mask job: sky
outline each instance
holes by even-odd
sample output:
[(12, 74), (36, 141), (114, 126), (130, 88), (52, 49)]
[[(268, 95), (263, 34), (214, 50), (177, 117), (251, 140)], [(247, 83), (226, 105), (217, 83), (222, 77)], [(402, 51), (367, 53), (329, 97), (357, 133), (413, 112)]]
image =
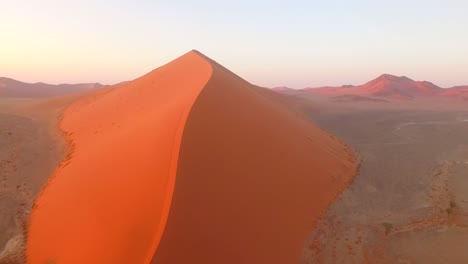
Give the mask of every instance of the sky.
[(28, 82), (66, 83), (91, 82), (111, 84), (136, 78), (193, 49), (197, 49), (252, 83), (266, 87), (285, 86), (295, 88), (364, 83), (384, 73), (431, 81), (440, 86), (447, 87), (468, 83), (468, 0), (394, 0), (390, 1), (372, 0), (319, 0), (300, 1), (250, 0), (224, 1), (216, 0), (116, 1), (0, 0), (0, 75)]

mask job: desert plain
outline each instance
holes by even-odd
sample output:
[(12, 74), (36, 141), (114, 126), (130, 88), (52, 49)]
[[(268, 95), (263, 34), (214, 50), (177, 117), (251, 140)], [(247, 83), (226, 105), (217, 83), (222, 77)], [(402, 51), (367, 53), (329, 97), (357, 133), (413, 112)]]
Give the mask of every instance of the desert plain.
[[(318, 125), (345, 141), (359, 155), (360, 169), (352, 184), (333, 204), (309, 237), (304, 256), (303, 263), (464, 263), (468, 258), (464, 245), (468, 242), (467, 215), (467, 195), (466, 188), (468, 172), (468, 108), (462, 95), (454, 98), (417, 96), (403, 101), (400, 96), (348, 97), (334, 94), (322, 96), (315, 91), (290, 94), (297, 101), (296, 106)], [(283, 94), (291, 92), (283, 89)]]

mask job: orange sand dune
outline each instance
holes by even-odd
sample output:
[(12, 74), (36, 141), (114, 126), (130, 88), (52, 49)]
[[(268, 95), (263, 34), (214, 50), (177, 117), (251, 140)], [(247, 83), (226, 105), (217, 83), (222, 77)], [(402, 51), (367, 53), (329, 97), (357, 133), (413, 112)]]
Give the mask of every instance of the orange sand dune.
[(187, 122), (179, 156), (179, 165), (171, 210), (165, 232), (152, 263), (294, 263), (298, 261), (306, 237), (313, 227), (315, 221), (355, 172), (355, 161), (346, 148), (328, 134), (267, 98), (256, 88), (213, 62), (213, 76), (203, 90), (194, 105)]
[(196, 97), (211, 76), (211, 66), (193, 52), (175, 61), (134, 81), (115, 88), (107, 93), (94, 97), (88, 97), (75, 104), (66, 111), (61, 125), (63, 130), (69, 133), (73, 143), (71, 157), (56, 173), (37, 201), (37, 207), (32, 213), (27, 249), (28, 263), (95, 263), (147, 263), (151, 258), (164, 227), (171, 198), (177, 165), (177, 158), (185, 120)]
[(190, 52), (180, 58), (134, 81), (117, 86), (107, 92), (80, 100), (66, 110), (61, 126), (68, 136), (71, 152), (44, 189), (32, 214), (27, 246), (28, 263), (180, 263), (290, 263), (298, 260), (305, 240), (318, 217), (350, 180), (356, 171), (355, 159), (345, 145), (296, 114), (288, 110), (261, 91), (197, 52)]

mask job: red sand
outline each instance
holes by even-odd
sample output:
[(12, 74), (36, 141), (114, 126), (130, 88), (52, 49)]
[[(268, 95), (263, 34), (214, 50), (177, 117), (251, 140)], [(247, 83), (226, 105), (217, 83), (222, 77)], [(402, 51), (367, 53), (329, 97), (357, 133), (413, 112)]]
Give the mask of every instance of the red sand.
[(298, 261), (305, 240), (318, 218), (356, 173), (356, 162), (349, 149), (335, 138), (284, 107), (265, 91), (256, 88), (197, 52), (190, 52), (177, 60), (130, 83), (118, 86), (106, 93), (79, 101), (66, 110), (61, 128), (68, 133), (72, 151), (70, 157), (56, 173), (43, 191), (32, 214), (27, 247), (28, 263), (150, 263), (195, 263), (290, 263)]
[(211, 65), (194, 53), (189, 54), (134, 81), (95, 97), (88, 97), (76, 103), (65, 112), (61, 126), (64, 131), (71, 133), (70, 139), (74, 142), (70, 162), (58, 170), (37, 201), (37, 207), (32, 213), (27, 249), (28, 263), (148, 263), (156, 248), (165, 224), (171, 199), (177, 165), (177, 160), (181, 138), (186, 118), (196, 97), (211, 76)]
[(307, 236), (313, 228), (314, 223), (329, 204), (355, 173), (356, 166), (353, 157), (342, 144), (325, 132), (268, 98), (259, 90), (215, 63), (213, 75), (195, 103), (187, 122), (181, 147), (173, 201), (166, 229), (152, 263), (297, 263)]

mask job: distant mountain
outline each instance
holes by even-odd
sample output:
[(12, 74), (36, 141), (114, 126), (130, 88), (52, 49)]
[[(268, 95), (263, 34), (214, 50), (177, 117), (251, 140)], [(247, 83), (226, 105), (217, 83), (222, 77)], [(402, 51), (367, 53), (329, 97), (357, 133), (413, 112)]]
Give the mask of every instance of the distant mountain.
[(27, 83), (4, 77), (0, 77), (0, 97), (36, 98), (53, 96), (57, 96), (89, 90), (97, 88), (104, 86), (102, 84), (96, 83), (65, 84), (61, 84), (55, 85), (43, 83), (42, 82), (36, 83)]
[(326, 96), (333, 96), (333, 97), (346, 95), (351, 96), (355, 99), (364, 97), (382, 97), (390, 99), (403, 99), (403, 100), (415, 98), (437, 96), (468, 96), (468, 86), (459, 86), (445, 89), (427, 81), (416, 81), (404, 76), (396, 76), (388, 74), (383, 74), (377, 78), (362, 85), (354, 86), (348, 85), (333, 87), (332, 86), (313, 88), (307, 88), (299, 90), (296, 90), (296, 93), (314, 93)]
[(468, 98), (468, 85), (466, 86), (456, 86), (451, 88), (445, 89), (444, 90), (441, 94), (444, 96), (455, 96), (464, 97)]
[(339, 95), (346, 94), (349, 88), (353, 88), (356, 86), (348, 85), (345, 85), (341, 86), (336, 86), (338, 87), (330, 86), (326, 86), (314, 88), (305, 88), (299, 91), (310, 92), (308, 91), (318, 93), (323, 95), (327, 95), (334, 96)]
[(437, 86), (432, 83), (424, 81), (422, 82), (413, 80), (405, 76), (399, 77), (387, 74), (384, 74), (379, 77), (363, 85), (359, 86), (354, 89), (357, 94), (366, 95), (387, 97), (402, 98), (410, 98), (424, 96), (429, 96), (434, 95), (440, 92), (441, 88)]
[(271, 88), (271, 90), (284, 94), (293, 94), (297, 92), (297, 90), (295, 89), (290, 88), (285, 86), (281, 86), (279, 87), (275, 87)]
[(271, 88), (272, 90), (277, 91), (286, 91), (295, 90), (293, 89), (285, 86), (281, 86), (279, 87), (275, 87)]
[(400, 77), (388, 74), (383, 74), (377, 78), (362, 85), (356, 86), (326, 87), (315, 89), (304, 89), (309, 92), (316, 92), (325, 95), (331, 95), (335, 96), (340, 95), (352, 95), (369, 96), (384, 97), (400, 99), (408, 99), (416, 97), (435, 95), (440, 92), (441, 88), (429, 82), (425, 82), (415, 81), (407, 77), (403, 76)]

